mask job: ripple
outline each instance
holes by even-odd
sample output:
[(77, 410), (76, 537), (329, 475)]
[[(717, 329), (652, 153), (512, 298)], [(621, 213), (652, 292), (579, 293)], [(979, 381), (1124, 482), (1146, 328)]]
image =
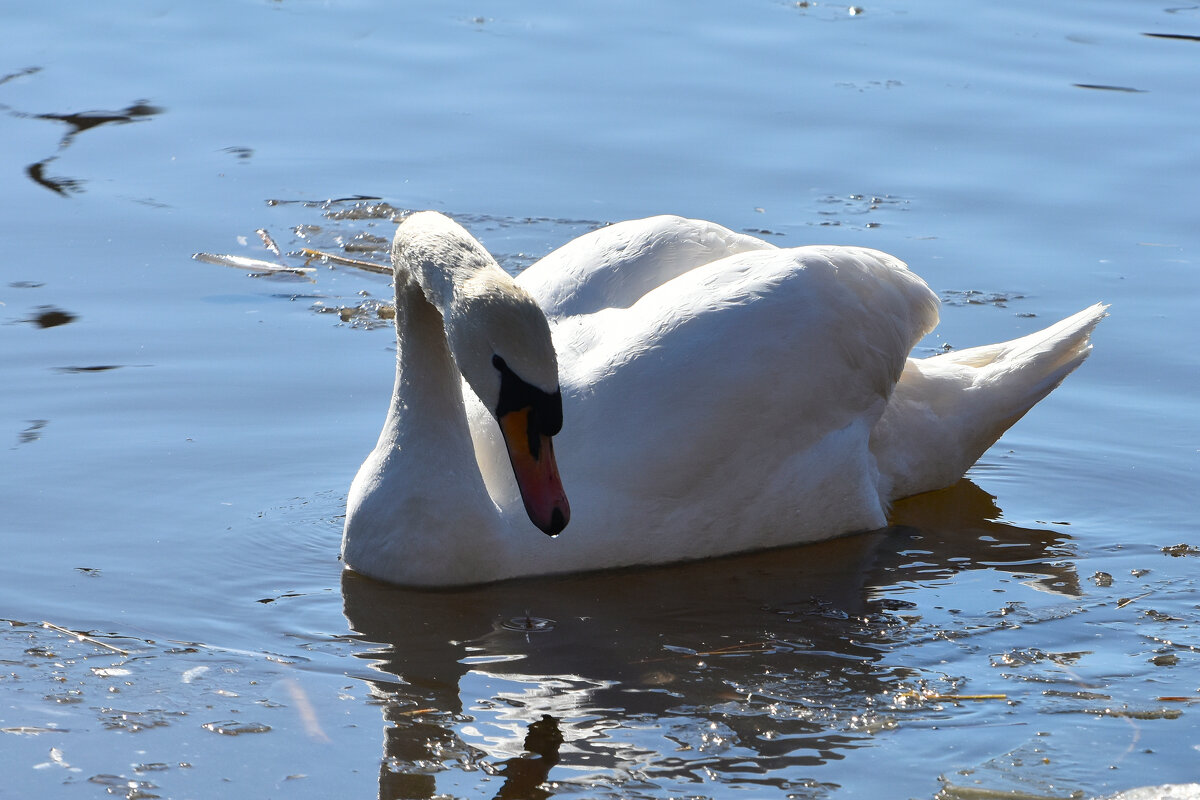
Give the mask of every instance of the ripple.
[(515, 617), (501, 622), (501, 627), (507, 630), (525, 633), (539, 633), (553, 631), (557, 624), (554, 620), (526, 615)]

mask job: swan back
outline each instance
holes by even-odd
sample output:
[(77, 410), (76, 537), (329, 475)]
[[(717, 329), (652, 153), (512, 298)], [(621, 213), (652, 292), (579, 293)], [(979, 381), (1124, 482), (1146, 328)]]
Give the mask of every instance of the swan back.
[(627, 308), (652, 290), (693, 269), (739, 253), (778, 249), (767, 242), (735, 232), (714, 223), (669, 215), (662, 215), (641, 220), (627, 221), (593, 231), (562, 246), (522, 272), (517, 281), (534, 295), (547, 315), (552, 318), (583, 315), (609, 308)]
[(937, 322), (937, 297), (893, 256), (861, 248), (806, 247), (745, 252), (696, 267), (650, 291), (632, 305), (554, 321), (567, 415), (557, 451), (577, 523), (604, 535), (568, 530), (554, 545), (554, 554), (525, 553), (525, 559), (558, 560), (560, 569), (653, 563), (805, 541), (885, 524), (869, 438), (913, 345)]

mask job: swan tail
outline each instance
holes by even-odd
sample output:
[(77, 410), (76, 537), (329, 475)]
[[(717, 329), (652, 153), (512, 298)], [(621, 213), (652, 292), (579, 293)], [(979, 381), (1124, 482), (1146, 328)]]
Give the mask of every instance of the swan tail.
[(909, 359), (882, 416), (871, 433), (871, 448), (880, 469), (880, 496), (889, 501), (954, 484), (1005, 431), (1048, 394), (1086, 359), (1091, 349), (1090, 335), (1098, 322), (1106, 315), (1107, 304), (1096, 304), (1045, 329), (1011, 341), (972, 348), (923, 359)]

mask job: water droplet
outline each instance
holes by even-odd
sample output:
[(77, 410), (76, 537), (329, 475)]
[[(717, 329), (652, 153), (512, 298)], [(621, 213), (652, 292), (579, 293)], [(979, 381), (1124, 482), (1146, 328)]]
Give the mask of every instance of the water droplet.
[(522, 615), (522, 616), (511, 618), (502, 623), (502, 627), (508, 630), (529, 633), (536, 633), (553, 631), (556, 626), (556, 621), (545, 618), (535, 617), (528, 615)]

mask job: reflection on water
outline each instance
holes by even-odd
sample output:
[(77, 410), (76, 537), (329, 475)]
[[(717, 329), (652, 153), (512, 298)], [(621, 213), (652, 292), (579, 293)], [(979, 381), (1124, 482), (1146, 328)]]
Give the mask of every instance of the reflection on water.
[[(903, 575), (905, 579), (926, 581), (947, 578), (951, 573), (969, 569), (989, 568), (1029, 576), (1030, 584), (1047, 591), (1072, 597), (1081, 595), (1078, 574), (1070, 557), (1069, 538), (1066, 534), (1050, 530), (1023, 529), (1000, 521), (1001, 513), (993, 497), (968, 480), (962, 480), (954, 487), (909, 498), (898, 502), (891, 512), (894, 534), (907, 537), (912, 546), (889, 549), (897, 560), (883, 568)], [(914, 562), (932, 558), (932, 563), (915, 564)]]
[[(117, 111), (105, 111), (99, 110), (62, 113), (35, 113), (18, 110), (0, 103), (1, 110), (16, 118), (42, 120), (63, 123), (68, 127), (59, 142), (55, 154), (26, 166), (26, 174), (36, 183), (64, 197), (83, 191), (85, 181), (74, 178), (50, 176), (46, 169), (71, 145), (78, 134), (103, 125), (136, 122), (161, 113), (163, 109), (150, 104), (148, 100), (138, 100), (124, 109)], [(37, 74), (41, 68), (31, 67), (0, 77), (0, 85), (15, 79)]]
[(343, 577), (344, 612), (355, 632), (383, 647), (362, 654), (381, 675), (371, 682), (386, 722), (379, 797), (432, 797), (463, 781), (485, 783), (493, 797), (545, 797), (560, 783), (563, 790), (613, 791), (623, 797), (655, 795), (703, 782), (772, 790), (820, 789), (813, 769), (862, 746), (921, 709), (909, 687), (935, 685), (941, 677), (884, 661), (901, 649), (918, 646), (929, 632), (906, 602), (878, 591), (880, 586), (945, 579), (963, 571), (988, 567), (1034, 576), (1042, 587), (1068, 596), (1078, 594), (1078, 581), (1065, 557), (1066, 535), (1002, 524), (992, 498), (965, 480), (949, 490), (898, 506), (896, 528), (814, 545), (665, 568), (508, 583), (461, 591), (416, 591), (384, 585), (348, 572)]
[(40, 420), (28, 420), (26, 428), (18, 434), (18, 444), (29, 444), (35, 442), (41, 438), (42, 431), (50, 421), (38, 419)]
[(69, 312), (50, 306), (42, 306), (37, 309), (32, 317), (23, 321), (31, 323), (40, 328), (50, 328), (68, 324), (76, 320), (77, 316)]

